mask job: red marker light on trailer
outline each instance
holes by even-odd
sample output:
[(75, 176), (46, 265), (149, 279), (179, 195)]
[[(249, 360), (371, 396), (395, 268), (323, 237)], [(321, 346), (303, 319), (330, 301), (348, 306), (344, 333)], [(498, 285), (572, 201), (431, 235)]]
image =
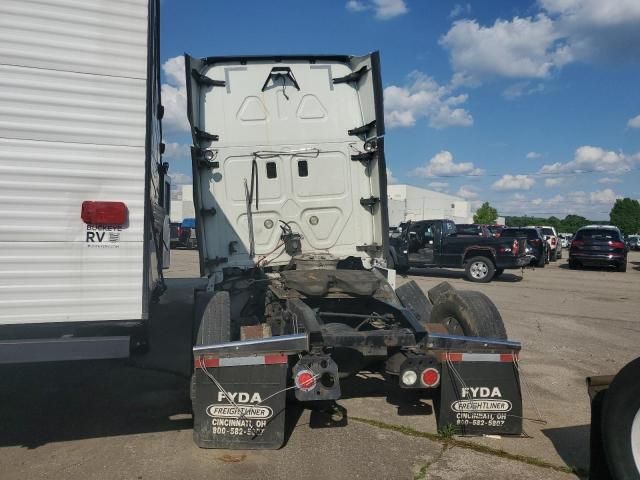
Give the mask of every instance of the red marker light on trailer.
[(423, 385), (430, 388), (437, 387), (440, 382), (440, 374), (438, 370), (434, 368), (426, 368), (422, 373), (421, 378)]
[(296, 387), (302, 391), (309, 391), (315, 388), (316, 384), (316, 380), (315, 376), (312, 371), (308, 370), (302, 370), (297, 373), (295, 377), (295, 383)]
[(127, 223), (128, 210), (126, 205), (122, 202), (98, 201), (83, 201), (81, 211), (81, 218), (86, 224), (95, 225), (123, 225)]

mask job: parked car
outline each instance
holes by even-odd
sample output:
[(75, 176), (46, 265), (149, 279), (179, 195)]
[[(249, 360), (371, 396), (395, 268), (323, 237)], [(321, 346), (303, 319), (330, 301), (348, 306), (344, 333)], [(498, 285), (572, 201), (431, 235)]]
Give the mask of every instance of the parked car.
[(497, 238), (501, 236), (501, 234), (502, 230), (506, 227), (503, 225), (499, 225), (495, 224), (497, 225), (487, 225), (487, 227), (492, 234), (493, 236)]
[(486, 225), (472, 224), (456, 224), (456, 232), (458, 236), (474, 236), (491, 237), (493, 236), (491, 232)]
[(516, 269), (529, 264), (532, 257), (526, 254), (526, 237), (501, 239), (503, 238), (462, 235), (458, 235), (456, 225), (451, 220), (437, 219), (412, 222), (405, 226), (401, 237), (390, 239), (390, 262), (399, 273), (404, 273), (411, 267), (428, 267), (465, 268), (467, 279), (474, 282), (489, 282), (493, 278), (502, 274), (505, 269)]
[(622, 233), (617, 227), (608, 225), (590, 225), (579, 229), (576, 233), (570, 247), (569, 256), (569, 268), (575, 269), (585, 266), (607, 266), (614, 267), (621, 272), (625, 272), (627, 268), (627, 258), (628, 248), (623, 239)]
[(540, 228), (549, 246), (550, 258), (549, 256), (550, 261), (555, 261), (560, 258), (562, 258), (562, 250), (557, 233), (554, 227), (550, 226), (535, 226), (532, 228)]
[(571, 234), (567, 233), (559, 233), (558, 235), (560, 243), (562, 248), (569, 248), (570, 243), (573, 236)]
[(627, 237), (627, 244), (630, 249), (636, 250), (640, 250), (640, 235), (631, 235)]
[(390, 226), (389, 229), (389, 237), (392, 238), (400, 236), (402, 232), (402, 228), (399, 226)]
[(530, 262), (530, 266), (536, 266), (540, 268), (544, 268), (545, 264), (549, 263), (550, 250), (541, 229), (534, 227), (521, 227), (519, 228), (506, 228), (502, 230), (501, 238), (518, 238), (523, 237), (527, 238), (527, 253), (533, 256)]

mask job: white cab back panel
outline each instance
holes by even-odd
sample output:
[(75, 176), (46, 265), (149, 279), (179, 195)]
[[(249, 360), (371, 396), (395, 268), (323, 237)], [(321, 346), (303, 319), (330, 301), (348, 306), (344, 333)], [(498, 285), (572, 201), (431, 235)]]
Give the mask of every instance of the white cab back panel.
[[(215, 214), (198, 216), (205, 270), (209, 274), (227, 267), (252, 268), (263, 255), (275, 256), (282, 250), (280, 221), (287, 222), (295, 232), (302, 234), (302, 252), (328, 252), (341, 258), (360, 257), (370, 263), (384, 258), (383, 210), (379, 202), (386, 188), (386, 177), (381, 180), (380, 169), (385, 174), (382, 150), (367, 163), (352, 159), (352, 155), (364, 152), (364, 140), (380, 136), (383, 131), (382, 118), (376, 119), (374, 85), (379, 79), (377, 65), (372, 65), (371, 55), (358, 58), (345, 56), (345, 60), (284, 58), (280, 61), (264, 59), (202, 61), (188, 57), (186, 66), (209, 79), (225, 83), (211, 86), (188, 70), (190, 118), (194, 131), (194, 172), (196, 211), (215, 209)], [(245, 184), (252, 185), (252, 177), (256, 187), (251, 209), (256, 256), (250, 257), (250, 235)], [(197, 158), (202, 150), (213, 149), (218, 167), (199, 168)], [(351, 82), (333, 83), (334, 79), (348, 76), (361, 67), (367, 71), (359, 78)], [(363, 126), (373, 120), (379, 122), (361, 136), (348, 131)], [(290, 258), (284, 253), (269, 261), (271, 265), (285, 265)], [(219, 136), (218, 140), (210, 141), (197, 136), (197, 130)], [(379, 201), (373, 207), (363, 206), (360, 200), (374, 197)], [(209, 269), (206, 262), (225, 260)]]
[[(136, 320), (143, 318), (143, 236), (144, 226), (148, 0), (3, 0), (0, 4), (0, 324), (63, 322), (72, 321)], [(122, 201), (129, 207), (129, 223), (121, 230), (105, 231), (92, 242), (88, 240), (88, 226), (81, 220), (81, 205), (84, 200)]]

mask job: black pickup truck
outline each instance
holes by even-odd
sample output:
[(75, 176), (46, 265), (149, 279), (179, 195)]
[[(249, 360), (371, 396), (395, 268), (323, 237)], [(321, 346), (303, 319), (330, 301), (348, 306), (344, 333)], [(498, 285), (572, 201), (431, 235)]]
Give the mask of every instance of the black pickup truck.
[(406, 273), (410, 267), (431, 267), (464, 268), (468, 279), (474, 282), (487, 282), (502, 274), (505, 269), (515, 269), (528, 265), (533, 258), (526, 254), (526, 238), (502, 238), (462, 235), (457, 233), (454, 221), (438, 219), (412, 222), (403, 225), (402, 231), (391, 235), (389, 256), (390, 263), (398, 273)]

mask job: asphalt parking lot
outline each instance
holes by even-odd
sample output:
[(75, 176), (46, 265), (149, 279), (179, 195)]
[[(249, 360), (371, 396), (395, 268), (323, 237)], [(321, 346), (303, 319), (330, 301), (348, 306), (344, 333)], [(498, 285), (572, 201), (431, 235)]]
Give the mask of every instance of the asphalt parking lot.
[(192, 442), (186, 375), (189, 367), (190, 307), (193, 286), (199, 283), (195, 251), (172, 251), (172, 267), (167, 274), (170, 289), (156, 309), (151, 330), (151, 351), (128, 362), (91, 362), (0, 367), (0, 462), (2, 479), (53, 479), (266, 478), (345, 478), (550, 479), (577, 478), (568, 471), (584, 472), (588, 466), (589, 404), (584, 381), (586, 376), (613, 373), (640, 353), (640, 319), (637, 314), (640, 304), (640, 252), (631, 252), (627, 273), (600, 270), (570, 271), (563, 259), (542, 269), (510, 273), (489, 284), (472, 284), (465, 280), (461, 270), (415, 270), (398, 282), (414, 279), (425, 291), (445, 279), (458, 288), (482, 290), (498, 305), (510, 338), (523, 341), (521, 367), (534, 402), (525, 397), (525, 417), (536, 420), (539, 412), (543, 421), (525, 421), (526, 438), (483, 438), (463, 439), (466, 443), (446, 443), (434, 438), (435, 421), (429, 404), (417, 398), (391, 398), (378, 377), (358, 376), (345, 386), (346, 398), (339, 402), (348, 409), (349, 421), (343, 428), (317, 429), (308, 410), (290, 418), (291, 435), (285, 447), (277, 451), (215, 451), (198, 449)]

